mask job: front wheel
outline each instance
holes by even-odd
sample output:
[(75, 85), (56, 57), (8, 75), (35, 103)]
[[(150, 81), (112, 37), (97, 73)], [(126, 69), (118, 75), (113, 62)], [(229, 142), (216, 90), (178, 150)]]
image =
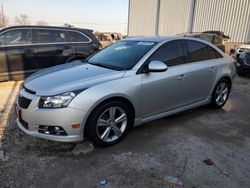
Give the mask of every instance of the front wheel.
[(227, 101), (227, 100), (229, 96), (230, 90), (230, 86), (229, 82), (225, 79), (223, 79), (219, 81), (216, 85), (213, 92), (211, 103), (210, 103), (213, 108), (220, 108), (224, 106)]
[(118, 143), (126, 134), (128, 130), (132, 125), (133, 121), (131, 112), (127, 105), (121, 102), (117, 101), (111, 101), (113, 102), (108, 102), (100, 105), (92, 112), (87, 122), (85, 130), (87, 135), (92, 142), (96, 145), (101, 146), (109, 146)]

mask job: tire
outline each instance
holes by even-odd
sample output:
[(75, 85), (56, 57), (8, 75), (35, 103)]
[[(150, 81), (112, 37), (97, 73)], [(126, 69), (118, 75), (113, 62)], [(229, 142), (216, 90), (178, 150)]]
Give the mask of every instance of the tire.
[(226, 103), (230, 93), (231, 86), (227, 79), (221, 79), (216, 85), (213, 92), (212, 97), (210, 104), (211, 107), (216, 109), (217, 108), (222, 108), (225, 104)]
[[(122, 140), (128, 131), (131, 126), (132, 128), (133, 122), (133, 115), (131, 111), (127, 105), (121, 102), (117, 101), (110, 101), (112, 102), (108, 102), (101, 104), (95, 108), (89, 117), (85, 128), (86, 135), (93, 143), (95, 145), (103, 147), (114, 145)], [(120, 121), (118, 121), (118, 116), (120, 119)], [(114, 122), (117, 121), (118, 123)]]

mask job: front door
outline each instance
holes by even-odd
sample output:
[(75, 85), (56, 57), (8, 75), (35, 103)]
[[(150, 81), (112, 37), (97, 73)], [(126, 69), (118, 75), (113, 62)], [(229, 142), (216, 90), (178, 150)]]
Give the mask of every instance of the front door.
[(164, 44), (148, 59), (145, 66), (151, 61), (154, 60), (162, 61), (168, 65), (168, 70), (164, 72), (160, 72), (142, 73), (142, 103), (143, 113), (144, 117), (150, 116), (175, 109), (182, 106), (186, 104), (190, 97), (188, 94), (190, 93), (189, 84), (190, 86), (189, 77), (189, 70), (184, 67), (185, 60), (184, 55), (182, 42), (179, 40), (175, 40)]

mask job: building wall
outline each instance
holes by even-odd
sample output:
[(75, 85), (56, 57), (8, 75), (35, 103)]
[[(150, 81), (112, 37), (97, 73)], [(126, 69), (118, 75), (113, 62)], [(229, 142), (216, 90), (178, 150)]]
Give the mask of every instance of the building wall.
[(158, 35), (173, 35), (186, 32), (188, 28), (191, 8), (192, 0), (161, 0), (160, 3), (160, 7), (159, 26), (159, 30)]
[[(133, 36), (138, 35), (148, 36), (151, 35), (173, 35), (190, 31), (197, 32), (209, 30), (219, 30), (223, 31), (231, 37), (231, 42), (244, 42), (250, 40), (250, 0), (130, 0), (129, 21), (129, 27), (128, 34)], [(192, 3), (196, 1), (194, 11), (192, 11)], [(157, 17), (159, 14), (159, 20), (157, 23)], [(159, 10), (157, 7), (159, 2)], [(189, 19), (193, 16), (193, 19)]]
[(158, 0), (130, 0), (129, 11), (129, 21), (128, 32), (130, 36), (139, 36), (141, 35), (146, 36), (150, 36), (155, 35), (156, 29), (156, 22)]
[(193, 31), (217, 30), (223, 31), (231, 37), (231, 41), (237, 42), (241, 42), (245, 41), (250, 40), (250, 0), (197, 0), (196, 5), (194, 19), (194, 24)]

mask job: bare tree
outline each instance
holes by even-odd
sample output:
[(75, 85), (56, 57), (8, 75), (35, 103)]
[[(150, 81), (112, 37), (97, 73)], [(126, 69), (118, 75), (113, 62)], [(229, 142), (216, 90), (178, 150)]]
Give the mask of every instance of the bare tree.
[(48, 26), (49, 24), (47, 22), (43, 21), (38, 21), (37, 20), (36, 25), (44, 26)]
[(5, 16), (7, 15), (2, 15), (2, 13), (0, 13), (0, 27), (3, 27), (8, 25), (9, 21), (9, 19)]
[(18, 18), (18, 16), (15, 17), (15, 21), (17, 24), (24, 25), (29, 25), (30, 23), (28, 16), (24, 14), (21, 14)]
[(9, 21), (5, 14), (4, 15), (3, 5), (1, 5), (0, 19), (0, 27), (4, 27), (4, 26), (8, 25)]

